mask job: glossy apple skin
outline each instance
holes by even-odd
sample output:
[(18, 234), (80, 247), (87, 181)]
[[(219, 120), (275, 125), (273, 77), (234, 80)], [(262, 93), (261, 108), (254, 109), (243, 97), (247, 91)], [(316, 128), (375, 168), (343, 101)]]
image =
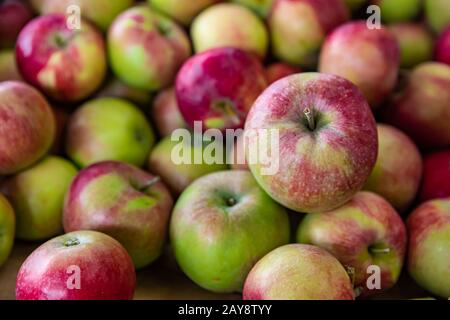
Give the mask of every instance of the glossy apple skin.
[(164, 13), (185, 26), (189, 26), (193, 19), (202, 11), (206, 8), (220, 1), (221, 0), (192, 0), (188, 1), (182, 0), (148, 0), (151, 6), (152, 7), (161, 12)]
[(403, 213), (409, 207), (416, 196), (420, 185), (423, 169), (422, 157), (416, 145), (406, 134), (392, 126), (383, 124), (377, 124), (379, 146), (377, 162), (371, 174), (364, 187), (365, 190), (372, 191), (382, 196), (392, 204), (399, 212)]
[(157, 259), (161, 253), (166, 239), (173, 200), (166, 186), (155, 176), (129, 164), (113, 161), (106, 161), (97, 163), (82, 170), (73, 181), (66, 196), (63, 217), (63, 225), (66, 232), (81, 230), (94, 230), (103, 232), (115, 238), (126, 248), (134, 263), (136, 269), (142, 268)]
[(15, 214), (13, 208), (6, 198), (0, 193), (0, 267), (4, 264), (7, 259), (8, 258), (13, 246), (15, 234)]
[[(18, 273), (16, 283), (16, 300), (129, 300), (133, 298), (136, 280), (133, 264), (125, 249), (116, 240), (102, 233), (93, 231), (81, 231), (70, 233), (51, 239), (36, 249), (23, 263)], [(69, 266), (78, 266), (80, 270), (80, 289), (68, 289), (68, 284), (74, 284), (69, 277), (75, 273), (69, 270)]]
[(450, 0), (425, 0), (424, 4), (425, 8), (425, 17), (428, 24), (436, 33), (442, 32), (450, 23), (450, 10), (447, 9), (450, 7)]
[(151, 104), (152, 98), (152, 94), (146, 90), (139, 89), (128, 85), (119, 79), (114, 77), (112, 77), (101, 89), (96, 95), (96, 97), (108, 97), (119, 98), (127, 100), (140, 107), (144, 108)]
[[(447, 126), (450, 122), (450, 109), (447, 102), (450, 101), (450, 66), (440, 63), (430, 62), (426, 62), (415, 67), (406, 79), (406, 82), (403, 89), (393, 97), (391, 103), (383, 112), (383, 120), (397, 127), (406, 133), (421, 147), (426, 149), (431, 148), (445, 147), (450, 145), (450, 131)], [(422, 106), (427, 106), (425, 110)]]
[(435, 51), (435, 59), (436, 61), (450, 65), (450, 27), (449, 25), (442, 33), (439, 37), (436, 42)]
[(246, 279), (243, 294), (243, 300), (354, 300), (353, 289), (349, 276), (344, 268), (337, 259), (325, 250), (315, 246), (302, 244), (290, 244), (277, 248), (262, 258), (253, 268)]
[(387, 28), (383, 27), (380, 29), (368, 29), (366, 25), (366, 21), (353, 21), (340, 26), (333, 31), (327, 38), (321, 50), (320, 56), (319, 71), (322, 72), (338, 75), (352, 81), (363, 93), (370, 105), (374, 108), (378, 106), (385, 100), (392, 91), (396, 85), (400, 60), (400, 54), (398, 42), (394, 36)]
[[(250, 10), (243, 6), (231, 3), (221, 3), (212, 6), (201, 13), (194, 19), (191, 29), (191, 36), (196, 53), (204, 52), (210, 49), (224, 47), (233, 47), (241, 49), (256, 55), (263, 60), (266, 55), (268, 48), (268, 32), (262, 20)], [(245, 20), (245, 24), (241, 23)]]
[[(218, 171), (227, 170), (228, 168), (227, 164), (207, 164), (203, 156), (202, 157), (202, 164), (194, 164), (194, 156), (196, 152), (202, 154), (202, 149), (194, 145), (193, 141), (193, 137), (191, 137), (190, 141), (172, 141), (170, 136), (166, 136), (157, 144), (150, 154), (148, 162), (148, 167), (149, 171), (159, 176), (167, 185), (175, 195), (179, 195), (196, 179), (207, 174)], [(178, 144), (183, 145), (185, 150), (189, 149), (191, 154), (191, 164), (174, 164), (172, 157), (172, 153)], [(208, 143), (204, 140), (203, 150)], [(223, 148), (220, 144), (218, 147)]]
[(22, 82), (10, 81), (0, 82), (0, 175), (14, 174), (32, 164), (42, 157), (49, 149), (54, 141), (55, 131), (55, 119), (52, 111), (48, 103), (41, 93), (36, 90), (32, 87)]
[(48, 239), (62, 233), (62, 216), (64, 197), (70, 185), (78, 170), (74, 165), (65, 159), (53, 156), (48, 156), (33, 166), (5, 180), (1, 185), (0, 190), (9, 200), (15, 209), (16, 217), (16, 237), (23, 240), (35, 241)]
[[(261, 129), (279, 130), (279, 151), (269, 144), (268, 152), (278, 153), (280, 170), (275, 175), (263, 175), (263, 163), (249, 163), (251, 171), (259, 183), (270, 196), (293, 211), (312, 213), (331, 210), (340, 206), (352, 198), (355, 193), (361, 189), (372, 171), (377, 157), (378, 142), (375, 119), (361, 92), (350, 82), (338, 76), (315, 73), (303, 73), (284, 78), (271, 85), (257, 100), (249, 113), (245, 127), (245, 131), (250, 138), (249, 146), (258, 146), (258, 136), (251, 133)], [(308, 109), (313, 114), (315, 125), (314, 130), (310, 130), (305, 113)]]
[(420, 194), (420, 199), (422, 202), (437, 198), (443, 198), (450, 197), (450, 150), (444, 150), (428, 154), (424, 159), (424, 171), (422, 184)]
[(69, 6), (74, 4), (79, 6), (82, 17), (93, 22), (97, 26), (104, 31), (106, 31), (116, 16), (133, 4), (133, 0), (94, 0), (96, 1), (88, 0), (31, 0), (32, 3), (36, 10), (42, 15), (53, 13), (66, 13), (66, 11)]
[(286, 63), (278, 62), (279, 63), (274, 63), (266, 67), (266, 76), (269, 84), (271, 84), (285, 77), (293, 74), (300, 73), (302, 72), (301, 68), (294, 66), (292, 66)]
[(116, 98), (98, 98), (87, 102), (79, 108), (70, 118), (67, 130), (67, 138), (66, 145), (67, 153), (72, 160), (82, 168), (94, 163), (105, 160), (113, 160), (122, 161), (139, 166), (143, 166), (155, 141), (155, 137), (152, 129), (143, 112), (136, 106), (122, 99)]
[(123, 12), (115, 19), (109, 30), (107, 39), (109, 56), (111, 67), (117, 77), (131, 86), (148, 91), (154, 91), (171, 85), (178, 69), (185, 60), (190, 56), (191, 50), (189, 39), (184, 30), (173, 21), (151, 9), (146, 5), (139, 5)]
[(349, 13), (345, 5), (342, 0), (275, 0), (268, 18), (268, 23), (271, 34), (272, 49), (276, 57), (283, 61), (291, 64), (309, 68), (314, 67), (317, 62), (317, 54), (328, 32), (349, 19)]
[(422, 287), (432, 293), (443, 298), (450, 297), (450, 198), (432, 200), (424, 203), (412, 212), (407, 221), (408, 232), (410, 237), (409, 239), (408, 270), (413, 279)]
[(195, 55), (185, 63), (178, 74), (175, 87), (178, 106), (186, 122), (190, 127), (194, 127), (194, 121), (202, 121), (203, 129), (234, 129), (243, 127), (247, 114), (255, 100), (267, 86), (267, 82), (263, 68), (260, 62), (245, 51), (235, 48), (217, 48)]
[[(188, 187), (179, 198), (173, 211), (170, 229), (170, 238), (177, 262), (186, 275), (198, 285), (210, 291), (224, 293), (241, 291), (246, 277), (253, 265), (266, 254), (277, 247), (289, 243), (289, 221), (285, 209), (277, 204), (260, 188), (249, 171), (221, 171), (199, 178)], [(237, 203), (233, 205), (229, 204), (230, 199)]]
[(20, 31), (32, 17), (31, 11), (24, 1), (16, 0), (5, 0), (0, 5), (0, 49), (5, 48), (13, 48)]
[(17, 68), (14, 51), (6, 50), (2, 50), (4, 51), (0, 51), (0, 82), (7, 81), (20, 81), (23, 79), (22, 78)]
[(162, 138), (169, 135), (175, 130), (181, 128), (187, 128), (187, 124), (186, 124), (182, 115), (179, 109), (177, 101), (174, 87), (173, 87), (160, 91), (154, 100), (151, 109), (151, 116), (157, 130), (157, 131)]
[(398, 23), (387, 26), (388, 28), (398, 41), (400, 50), (400, 66), (404, 68), (410, 68), (426, 61), (432, 60), (434, 42), (432, 34), (428, 31), (426, 27), (420, 24), (414, 23)]
[[(354, 285), (361, 293), (361, 297), (377, 294), (390, 288), (396, 283), (400, 275), (404, 261), (407, 243), (406, 228), (401, 218), (394, 208), (383, 198), (372, 192), (359, 192), (347, 203), (338, 209), (318, 214), (308, 214), (301, 222), (297, 232), (297, 242), (319, 246), (332, 254), (344, 265), (355, 269)], [(381, 268), (381, 289), (370, 290), (366, 284), (368, 278), (371, 274), (367, 272), (369, 266), (376, 265)], [(389, 252), (381, 252), (376, 250), (389, 250)]]
[(374, 4), (379, 6), (381, 10), (381, 18), (383, 22), (388, 23), (405, 22), (413, 20), (420, 12), (422, 8), (422, 0), (397, 0), (393, 1), (389, 0), (371, 0), (371, 4)]
[(81, 30), (71, 30), (67, 27), (65, 14), (51, 14), (44, 16), (38, 17), (29, 22), (22, 30), (17, 40), (16, 49), (16, 58), (18, 67), (25, 80), (51, 97), (57, 100), (69, 102), (81, 100), (93, 93), (101, 85), (106, 73), (106, 52), (103, 37), (95, 28), (86, 21), (82, 21)]

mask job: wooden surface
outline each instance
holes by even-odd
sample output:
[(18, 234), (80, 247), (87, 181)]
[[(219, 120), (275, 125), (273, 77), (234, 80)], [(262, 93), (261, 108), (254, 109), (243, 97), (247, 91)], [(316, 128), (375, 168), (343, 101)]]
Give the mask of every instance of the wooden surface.
[[(135, 296), (135, 300), (152, 299), (165, 300), (172, 299), (181, 300), (236, 299), (240, 299), (240, 294), (228, 294), (224, 295), (212, 293), (202, 289), (196, 285), (186, 277), (182, 273), (177, 267), (173, 257), (169, 254), (169, 250), (166, 250), (165, 254), (151, 266), (137, 272), (137, 286)], [(0, 268), (0, 300), (15, 299), (15, 283), (16, 275), (20, 266), (25, 259), (38, 245), (37, 244), (17, 243), (9, 259), (4, 266)], [(404, 275), (396, 286), (388, 292), (375, 298), (378, 299), (402, 299), (419, 298), (429, 296), (426, 292), (421, 289), (404, 273)]]

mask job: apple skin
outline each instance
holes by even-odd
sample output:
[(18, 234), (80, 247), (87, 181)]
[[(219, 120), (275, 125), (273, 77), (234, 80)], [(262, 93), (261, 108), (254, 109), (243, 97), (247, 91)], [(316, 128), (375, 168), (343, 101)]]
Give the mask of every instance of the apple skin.
[(41, 93), (32, 87), (22, 82), (10, 81), (0, 82), (0, 175), (4, 175), (13, 174), (25, 168), (40, 159), (50, 148), (54, 140), (56, 127), (54, 115), (48, 103)]
[(115, 238), (126, 248), (134, 263), (137, 270), (150, 264), (160, 256), (167, 236), (170, 215), (173, 204), (173, 200), (166, 186), (155, 176), (129, 164), (113, 161), (106, 161), (97, 163), (82, 170), (73, 181), (65, 199), (63, 218), (64, 231), (69, 232), (79, 230), (94, 230), (103, 232)]
[(172, 87), (167, 89), (160, 91), (155, 98), (152, 105), (151, 110), (151, 116), (157, 130), (157, 131), (162, 138), (169, 135), (175, 130), (181, 128), (188, 128), (181, 113), (179, 110), (174, 87)]
[(437, 198), (443, 198), (450, 197), (450, 150), (443, 150), (426, 155), (424, 159), (424, 168), (423, 179), (419, 198), (422, 202)]
[(224, 130), (242, 128), (247, 114), (255, 100), (267, 86), (267, 82), (263, 68), (260, 62), (247, 52), (236, 48), (217, 48), (195, 55), (184, 64), (178, 74), (175, 87), (178, 106), (188, 126), (194, 128), (194, 121), (202, 121), (202, 125), (205, 130), (213, 128)]
[(368, 29), (366, 25), (366, 21), (353, 21), (340, 26), (333, 31), (327, 38), (321, 50), (320, 57), (319, 72), (334, 74), (345, 78), (353, 82), (363, 93), (370, 105), (374, 108), (380, 105), (389, 95), (393, 90), (396, 85), (400, 60), (400, 54), (398, 42), (394, 36), (387, 28), (383, 27), (379, 29)]
[(392, 204), (399, 212), (403, 213), (411, 204), (415, 198), (419, 189), (422, 176), (423, 168), (422, 158), (420, 152), (415, 144), (406, 134), (392, 126), (383, 124), (377, 124), (379, 145), (377, 162), (371, 174), (364, 187), (365, 190), (374, 192), (382, 196)]
[[(155, 146), (150, 155), (148, 162), (149, 171), (159, 176), (167, 185), (173, 193), (175, 195), (179, 195), (196, 179), (207, 174), (218, 171), (227, 170), (228, 168), (227, 164), (207, 164), (202, 155), (202, 164), (194, 164), (194, 154), (198, 152), (198, 153), (202, 154), (202, 149), (195, 146), (193, 142), (194, 137), (191, 137), (191, 141), (186, 141), (180, 142), (171, 140), (171, 136), (166, 136)], [(184, 145), (186, 149), (190, 148), (192, 164), (175, 164), (172, 159), (172, 153), (174, 149), (179, 143)], [(208, 144), (205, 140), (203, 143), (203, 149)]]
[(381, 10), (381, 18), (383, 22), (388, 23), (405, 22), (413, 20), (420, 12), (422, 8), (422, 0), (397, 0), (393, 1), (389, 0), (371, 0), (371, 4), (374, 4), (379, 6)]
[(48, 156), (33, 166), (17, 174), (6, 179), (1, 185), (0, 191), (8, 198), (15, 210), (16, 218), (16, 236), (18, 239), (31, 241), (46, 240), (62, 233), (62, 217), (64, 198), (66, 192), (72, 180), (76, 175), (78, 170), (73, 164), (63, 158), (52, 156)]
[(183, 29), (170, 19), (154, 11), (145, 5), (139, 5), (123, 12), (115, 19), (109, 30), (107, 39), (109, 56), (111, 67), (117, 77), (129, 85), (143, 90), (154, 91), (171, 85), (178, 69), (186, 59), (190, 56), (191, 48), (188, 36)]
[(301, 244), (290, 244), (277, 248), (262, 258), (253, 268), (246, 279), (243, 294), (243, 300), (353, 300), (354, 296), (352, 284), (346, 271), (336, 258), (326, 251), (316, 246)]
[[(251, 53), (262, 59), (266, 56), (268, 48), (269, 36), (263, 21), (255, 14), (250, 10), (243, 6), (232, 3), (219, 3), (208, 8), (198, 15), (194, 20), (191, 27), (191, 37), (196, 53), (204, 52), (210, 49), (225, 47), (233, 47), (241, 49)], [(241, 23), (245, 20), (245, 24)]]
[(435, 59), (436, 61), (450, 65), (450, 24), (442, 33), (439, 37), (436, 42), (435, 51)]
[(140, 107), (144, 108), (151, 104), (152, 100), (152, 94), (148, 91), (129, 86), (118, 78), (112, 77), (101, 89), (96, 95), (96, 97), (106, 97), (121, 98), (127, 100)]
[[(360, 91), (349, 81), (337, 76), (317, 73), (303, 73), (284, 78), (271, 85), (257, 100), (249, 113), (244, 130), (249, 138), (249, 146), (257, 146), (259, 136), (251, 133), (261, 129), (272, 130), (279, 130), (279, 150), (271, 150), (273, 146), (268, 146), (268, 154), (278, 155), (280, 171), (273, 175), (263, 175), (263, 163), (249, 163), (251, 171), (264, 190), (274, 199), (286, 207), (294, 211), (310, 213), (327, 211), (339, 207), (352, 198), (355, 193), (361, 189), (369, 176), (376, 162), (378, 146), (376, 124), (370, 108)], [(311, 113), (315, 123), (312, 131), (307, 119), (307, 110)]]
[(274, 0), (232, 0), (232, 2), (242, 5), (247, 7), (259, 15), (260, 17), (265, 18), (267, 17), (274, 2)]
[(11, 252), (13, 246), (15, 234), (15, 214), (13, 208), (6, 198), (0, 193), (0, 267), (5, 263)]
[[(49, 240), (36, 249), (23, 263), (18, 273), (16, 283), (16, 300), (129, 300), (133, 298), (136, 280), (136, 276), (132, 262), (125, 249), (116, 240), (102, 233), (93, 231), (80, 231), (66, 234)], [(76, 273), (68, 271), (70, 266), (78, 266), (80, 271), (80, 289), (68, 289), (70, 277)]]
[(428, 24), (436, 33), (442, 32), (450, 23), (450, 10), (447, 9), (450, 7), (450, 0), (424, 0), (425, 13), (425, 17)]
[(21, 29), (25, 26), (28, 21), (32, 19), (32, 13), (25, 1), (15, 0), (5, 0), (0, 5), (0, 49), (5, 48), (13, 48), (15, 44), (18, 35)]
[(194, 181), (182, 194), (177, 202), (172, 215), (170, 230), (170, 236), (171, 242), (177, 262), (186, 275), (198, 285), (210, 291), (225, 293), (241, 291), (246, 277), (253, 265), (266, 254), (277, 247), (288, 243), (290, 231), (288, 216), (284, 208), (275, 203), (257, 184), (249, 171), (223, 171), (210, 174)]
[(74, 162), (82, 168), (94, 163), (105, 160), (113, 160), (122, 161), (139, 166), (143, 166), (155, 141), (155, 137), (152, 129), (143, 112), (136, 106), (122, 99), (116, 98), (98, 98), (87, 102), (79, 108), (70, 118), (67, 130), (67, 138), (66, 145), (67, 153)]
[(104, 31), (106, 31), (116, 16), (133, 4), (134, 0), (94, 0), (96, 1), (88, 0), (30, 0), (35, 9), (42, 15), (53, 13), (66, 13), (67, 9), (70, 5), (79, 5), (82, 17), (93, 22), (98, 27)]
[[(354, 285), (361, 293), (360, 297), (366, 297), (370, 295), (377, 294), (390, 288), (396, 283), (400, 275), (404, 261), (407, 244), (406, 228), (401, 218), (394, 208), (383, 197), (371, 192), (359, 192), (347, 203), (338, 209), (318, 214), (308, 214), (302, 221), (297, 231), (297, 242), (318, 246), (328, 251), (334, 256), (345, 266), (354, 268), (355, 272)], [(370, 275), (367, 271), (370, 265), (377, 265), (381, 271), (381, 289), (370, 290), (365, 283)]]
[(299, 65), (306, 68), (313, 68), (317, 62), (317, 54), (325, 38), (326, 34), (336, 27), (349, 19), (349, 13), (345, 5), (342, 0), (275, 0), (268, 18), (268, 23), (271, 34), (272, 49), (276, 57), (285, 62), (295, 65)]
[(189, 26), (194, 18), (202, 11), (206, 8), (220, 1), (218, 0), (191, 0), (187, 1), (183, 0), (148, 0), (151, 6), (157, 10), (169, 16), (173, 19), (185, 26)]
[(4, 50), (0, 51), (0, 82), (7, 81), (20, 81), (23, 79), (22, 78), (17, 68), (14, 51), (7, 50)]
[(301, 68), (294, 66), (292, 66), (286, 63), (278, 62), (279, 63), (274, 63), (266, 67), (266, 76), (269, 84), (271, 84), (285, 77), (293, 74), (300, 73), (302, 72)]
[(388, 28), (398, 41), (400, 50), (400, 66), (404, 68), (410, 68), (424, 62), (432, 60), (434, 42), (432, 34), (421, 24), (413, 23), (398, 23), (387, 26)]
[(231, 168), (234, 170), (245, 170), (250, 171), (246, 157), (248, 151), (248, 147), (246, 144), (245, 138), (244, 134), (241, 134), (237, 139), (234, 144), (232, 149), (230, 151), (230, 159), (233, 159), (233, 163), (231, 164)]
[[(441, 63), (431, 62), (426, 62), (415, 67), (407, 77), (404, 87), (399, 93), (394, 96), (389, 106), (383, 110), (382, 119), (386, 122), (395, 126), (406, 133), (421, 147), (426, 149), (444, 147), (450, 145), (450, 130), (447, 129), (450, 122), (450, 109), (448, 103), (450, 100), (450, 66)], [(422, 107), (427, 106), (426, 110)]]
[(408, 218), (407, 223), (409, 237), (408, 270), (413, 279), (422, 287), (435, 295), (445, 298), (450, 297), (450, 198), (432, 200), (424, 203), (414, 210)]

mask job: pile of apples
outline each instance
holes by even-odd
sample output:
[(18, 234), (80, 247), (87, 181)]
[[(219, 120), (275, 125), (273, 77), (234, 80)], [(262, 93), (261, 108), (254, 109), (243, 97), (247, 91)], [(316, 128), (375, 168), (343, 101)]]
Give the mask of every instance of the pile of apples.
[[(404, 271), (435, 298), (450, 298), (450, 0), (240, 0), (228, 1), (206, 0), (5, 0), (0, 7), (0, 266), (6, 262), (15, 240), (45, 242), (26, 259), (17, 275), (16, 294), (17, 299), (132, 299), (136, 283), (135, 270), (151, 265), (169, 244), (180, 269), (197, 285), (217, 293), (242, 292), (244, 299), (356, 299), (376, 296), (394, 286)], [(260, 163), (221, 164), (204, 161), (177, 165), (171, 158), (178, 142), (170, 138), (175, 129), (192, 128), (197, 121), (207, 129), (276, 129), (279, 133), (279, 171), (266, 176)], [(366, 9), (370, 4), (381, 10), (381, 25), (371, 24)], [(241, 136), (228, 152), (255, 153)], [(187, 142), (185, 146), (194, 156), (204, 145)], [(77, 10), (68, 10), (73, 3), (79, 6), (82, 19), (77, 23)]]

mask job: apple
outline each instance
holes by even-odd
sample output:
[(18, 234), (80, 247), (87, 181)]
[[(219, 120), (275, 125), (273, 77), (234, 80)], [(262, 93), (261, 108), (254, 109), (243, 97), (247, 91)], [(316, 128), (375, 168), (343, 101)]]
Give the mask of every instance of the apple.
[[(205, 140), (196, 145), (194, 141), (194, 135), (191, 134), (188, 140), (183, 139), (182, 141), (172, 140), (172, 136), (166, 136), (155, 146), (150, 155), (148, 162), (149, 171), (159, 176), (167, 185), (175, 195), (179, 195), (189, 185), (198, 178), (207, 174), (218, 171), (227, 170), (228, 166), (225, 162), (208, 164), (204, 155), (204, 147), (211, 144)], [(188, 163), (178, 163), (173, 159), (173, 155), (177, 147), (183, 146), (183, 152), (189, 152)], [(201, 163), (195, 163), (196, 154), (200, 155)], [(216, 144), (216, 147), (223, 150), (223, 146), (218, 142), (211, 142)]]
[(281, 62), (277, 62), (270, 65), (266, 67), (266, 76), (269, 84), (271, 84), (278, 80), (290, 75), (297, 73), (300, 73), (302, 70), (298, 67), (292, 66), (286, 63)]
[(233, 0), (231, 1), (247, 7), (256, 13), (263, 18), (267, 17), (274, 2), (274, 0)]
[(234, 144), (233, 143), (233, 147), (230, 151), (230, 159), (232, 159), (231, 169), (235, 170), (250, 170), (248, 164), (246, 157), (247, 156), (248, 148), (248, 143), (244, 134), (241, 134), (236, 140)]
[(397, 82), (398, 73), (400, 58), (398, 42), (394, 36), (387, 28), (383, 27), (379, 29), (369, 29), (366, 24), (366, 21), (352, 21), (336, 28), (327, 38), (321, 51), (319, 69), (320, 72), (328, 73), (338, 75), (352, 81), (363, 93), (370, 105), (374, 108), (381, 104), (390, 94), (393, 90)]
[(255, 100), (267, 86), (267, 82), (264, 70), (260, 62), (250, 54), (240, 49), (234, 48), (216, 48), (196, 55), (189, 59), (182, 67), (178, 74), (175, 87), (178, 106), (186, 122), (190, 127), (194, 127), (194, 121), (202, 121), (202, 125), (205, 130), (213, 128), (218, 129), (231, 129), (242, 128), (247, 114)]
[(407, 223), (409, 236), (408, 269), (409, 273), (416, 282), (422, 287), (432, 293), (443, 298), (450, 297), (450, 198), (431, 200), (424, 203), (414, 210), (408, 218)]
[(55, 134), (55, 119), (52, 111), (46, 99), (36, 90), (32, 87), (22, 82), (10, 81), (0, 82), (0, 175), (13, 174), (31, 165), (45, 155), (53, 143)]
[(346, 0), (344, 1), (347, 6), (351, 11), (355, 11), (360, 9), (364, 5), (367, 3), (367, 0)]
[(6, 50), (2, 50), (4, 51), (0, 51), (0, 82), (5, 81), (11, 80), (14, 81), (18, 81), (22, 80), (22, 78), (17, 68), (14, 52), (15, 51)]
[(446, 150), (438, 151), (425, 156), (424, 161), (424, 168), (423, 179), (419, 198), (422, 202), (437, 198), (443, 198), (450, 197), (450, 150)]
[(0, 193), (0, 267), (4, 264), (7, 259), (8, 258), (13, 246), (15, 234), (15, 214), (13, 209), (11, 205), (5, 197)]
[(191, 37), (196, 54), (213, 48), (230, 47), (239, 48), (254, 54), (263, 60), (266, 55), (268, 48), (268, 32), (262, 20), (250, 10), (243, 6), (232, 3), (219, 3), (208, 8), (198, 15), (194, 20), (191, 27)]
[(106, 97), (121, 98), (127, 100), (140, 107), (145, 108), (152, 103), (152, 94), (148, 91), (132, 87), (128, 85), (119, 79), (112, 76), (96, 95), (96, 97)]
[(378, 156), (375, 166), (363, 189), (374, 192), (382, 196), (392, 204), (399, 212), (403, 213), (408, 208), (415, 198), (421, 182), (423, 166), (420, 152), (412, 140), (406, 134), (392, 126), (383, 124), (378, 124), (378, 139), (379, 143)]
[(139, 166), (143, 166), (154, 143), (155, 139), (153, 131), (143, 112), (134, 105), (122, 99), (116, 98), (98, 98), (87, 102), (79, 108), (70, 118), (67, 130), (67, 138), (66, 145), (67, 153), (73, 161), (81, 167), (84, 167), (103, 160), (115, 160), (122, 161)]
[(33, 19), (22, 29), (17, 40), (16, 49), (16, 58), (18, 67), (25, 80), (51, 97), (57, 100), (70, 102), (84, 99), (94, 92), (103, 81), (106, 71), (106, 60), (105, 45), (101, 34), (92, 26), (83, 20), (81, 30), (69, 29), (66, 23), (66, 17), (62, 14), (51, 14)]
[(274, 202), (257, 184), (249, 171), (221, 171), (204, 176), (193, 182), (180, 196), (173, 211), (170, 228), (170, 235), (171, 243), (176, 260), (181, 268), (188, 277), (198, 285), (210, 291), (224, 293), (241, 291), (246, 277), (253, 265), (266, 254), (276, 248), (289, 242), (289, 221), (285, 209)]
[(62, 158), (54, 156), (48, 156), (33, 166), (9, 178), (1, 184), (0, 190), (8, 199), (14, 208), (16, 216), (16, 237), (23, 240), (35, 241), (48, 239), (62, 233), (62, 216), (64, 197), (72, 180), (77, 173), (76, 167), (68, 161)]
[(136, 280), (136, 276), (131, 259), (125, 250), (116, 240), (102, 233), (93, 231), (80, 231), (66, 234), (49, 240), (36, 249), (23, 263), (18, 273), (16, 281), (16, 299), (21, 300), (129, 300), (133, 298)]
[(28, 21), (32, 19), (32, 13), (25, 1), (17, 0), (5, 0), (0, 3), (0, 48), (13, 48), (15, 44), (18, 35), (21, 29), (25, 26)]
[[(297, 232), (297, 242), (318, 246), (328, 251), (344, 265), (354, 270), (354, 285), (357, 291), (364, 297), (382, 292), (394, 286), (400, 276), (405, 256), (407, 241), (406, 228), (401, 218), (394, 208), (383, 197), (371, 192), (358, 192), (349, 202), (337, 209), (318, 214), (308, 214), (301, 222)], [(372, 274), (369, 267), (374, 265), (380, 267), (380, 288), (372, 288), (367, 285), (368, 279)]]
[(450, 145), (450, 132), (449, 128), (450, 118), (450, 110), (448, 102), (450, 99), (450, 66), (441, 63), (431, 62), (426, 62), (415, 67), (406, 79), (404, 87), (400, 92), (393, 97), (390, 106), (384, 109), (382, 118), (386, 122), (394, 125), (409, 135), (420, 147), (425, 148), (444, 147)]
[(79, 230), (94, 230), (106, 233), (119, 241), (126, 249), (130, 255), (137, 269), (142, 268), (148, 265), (160, 256), (166, 239), (169, 223), (169, 219), (173, 204), (173, 200), (168, 190), (159, 178), (136, 167), (125, 163), (114, 161), (107, 161), (94, 164), (80, 171), (72, 183), (67, 193), (64, 206), (63, 221), (64, 231), (69, 232)]
[(116, 16), (133, 4), (134, 0), (59, 0), (30, 0), (35, 9), (42, 15), (53, 13), (58, 13), (73, 14), (73, 12), (68, 10), (72, 4), (79, 7), (82, 17), (95, 23), (98, 27), (104, 31), (106, 31)]
[(61, 106), (53, 106), (53, 110), (56, 122), (56, 132), (54, 141), (52, 146), (48, 152), (54, 155), (65, 155), (65, 142), (67, 126), (71, 115), (71, 109)]
[[(249, 139), (249, 147), (258, 146), (259, 135), (253, 133), (263, 129), (279, 133), (279, 145), (268, 144), (268, 153), (278, 157), (280, 170), (273, 175), (264, 174), (264, 163), (260, 161), (253, 161), (249, 163), (251, 171), (264, 190), (274, 199), (286, 207), (295, 211), (308, 213), (328, 211), (338, 207), (350, 200), (356, 192), (361, 189), (369, 176), (376, 162), (378, 145), (375, 119), (361, 92), (349, 81), (338, 76), (315, 73), (303, 73), (290, 76), (277, 81), (264, 91), (255, 103), (248, 116), (244, 130)], [(250, 149), (249, 153), (259, 151)]]
[(426, 20), (431, 28), (437, 33), (442, 32), (450, 23), (450, 10), (447, 9), (450, 7), (450, 0), (424, 0), (425, 12), (425, 16)]
[(434, 41), (432, 36), (429, 32), (423, 25), (415, 23), (397, 23), (389, 26), (388, 28), (398, 41), (400, 50), (400, 66), (404, 68), (409, 68), (423, 62), (432, 60)]
[(164, 137), (171, 134), (175, 130), (181, 128), (186, 128), (187, 126), (181, 113), (179, 110), (178, 106), (174, 87), (170, 87), (170, 88), (160, 91), (155, 98), (152, 105), (151, 110), (151, 114), (153, 122), (160, 136)]
[(388, 23), (404, 22), (413, 20), (420, 12), (422, 8), (422, 0), (394, 0), (396, 1), (388, 0), (371, 0), (371, 3), (379, 6), (381, 10), (381, 18), (383, 22)]
[(189, 38), (183, 29), (170, 19), (156, 12), (145, 5), (139, 5), (123, 12), (115, 19), (109, 30), (107, 39), (109, 56), (111, 67), (117, 77), (129, 85), (143, 90), (154, 91), (171, 85), (178, 69), (191, 53)]
[(326, 251), (316, 246), (301, 244), (290, 244), (277, 248), (262, 258), (253, 268), (246, 279), (243, 294), (243, 300), (354, 300), (352, 283), (346, 271), (336, 258)]
[(189, 26), (193, 19), (203, 10), (209, 6), (215, 4), (220, 0), (188, 0), (190, 1), (182, 0), (148, 0), (151, 6), (157, 10), (169, 16), (180, 23), (186, 26)]
[(346, 6), (342, 0), (275, 0), (268, 18), (268, 23), (271, 35), (272, 49), (275, 56), (281, 60), (294, 65), (299, 65), (303, 67), (310, 68), (314, 67), (317, 62), (317, 54), (328, 32), (349, 19), (349, 13)]
[(435, 59), (436, 61), (450, 65), (450, 24), (442, 33), (439, 37), (436, 42), (435, 51)]

